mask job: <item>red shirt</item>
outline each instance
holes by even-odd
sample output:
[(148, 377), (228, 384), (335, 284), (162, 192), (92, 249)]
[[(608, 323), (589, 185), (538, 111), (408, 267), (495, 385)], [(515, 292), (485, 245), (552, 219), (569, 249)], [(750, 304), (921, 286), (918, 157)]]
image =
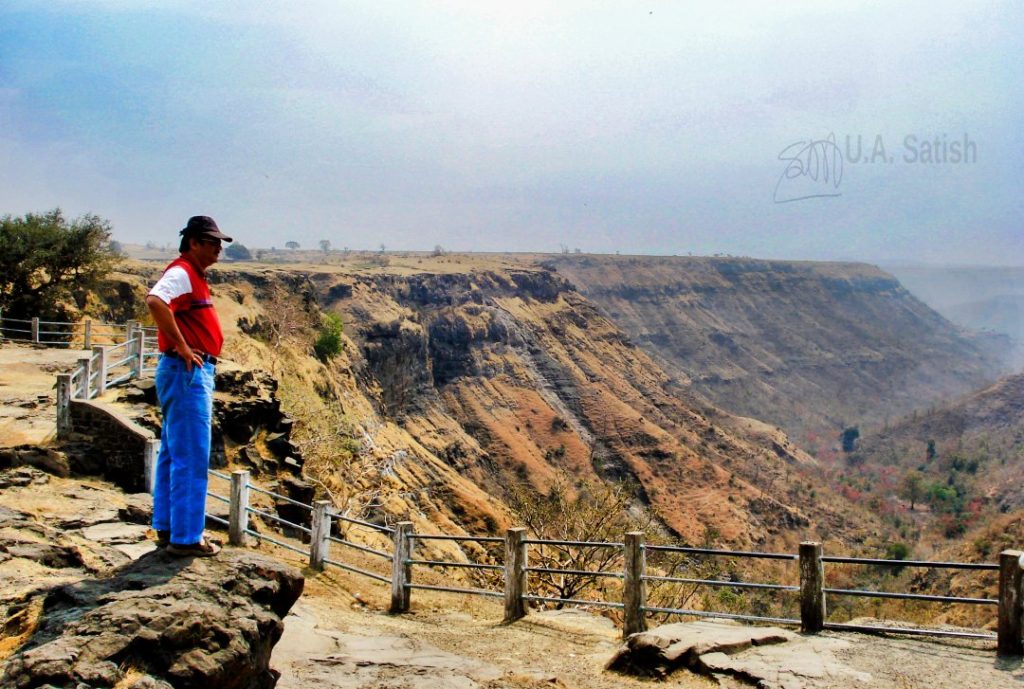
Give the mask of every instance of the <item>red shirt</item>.
[[(218, 357), (223, 346), (223, 335), (204, 274), (187, 257), (181, 256), (168, 265), (162, 276), (149, 293), (167, 303), (186, 342), (190, 348)], [(158, 333), (158, 346), (161, 353), (173, 349), (173, 344), (161, 329)]]

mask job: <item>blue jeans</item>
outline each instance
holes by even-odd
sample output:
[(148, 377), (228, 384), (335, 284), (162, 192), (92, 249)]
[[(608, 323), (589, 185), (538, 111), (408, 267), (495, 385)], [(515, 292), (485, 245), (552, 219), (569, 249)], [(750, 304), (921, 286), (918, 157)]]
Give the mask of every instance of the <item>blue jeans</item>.
[(181, 545), (195, 544), (201, 541), (205, 524), (205, 511), (211, 438), (212, 406), (215, 368), (211, 363), (193, 367), (191, 373), (186, 369), (185, 362), (178, 358), (161, 356), (156, 373), (156, 389), (163, 412), (160, 450), (157, 458), (153, 499), (153, 529), (170, 531), (170, 543)]

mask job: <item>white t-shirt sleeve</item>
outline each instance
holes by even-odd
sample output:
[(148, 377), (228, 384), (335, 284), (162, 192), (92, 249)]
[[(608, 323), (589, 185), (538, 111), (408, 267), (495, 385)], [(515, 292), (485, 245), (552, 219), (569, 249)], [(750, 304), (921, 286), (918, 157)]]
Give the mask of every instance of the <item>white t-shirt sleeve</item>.
[(188, 274), (184, 268), (180, 266), (171, 266), (162, 276), (149, 292), (149, 295), (156, 296), (169, 305), (175, 299), (186, 294), (192, 292), (191, 284)]

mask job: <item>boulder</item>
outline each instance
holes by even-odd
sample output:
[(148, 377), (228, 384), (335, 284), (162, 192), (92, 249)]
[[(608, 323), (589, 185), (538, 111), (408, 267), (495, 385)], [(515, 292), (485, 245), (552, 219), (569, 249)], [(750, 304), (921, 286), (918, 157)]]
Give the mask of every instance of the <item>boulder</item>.
[(629, 674), (663, 679), (679, 668), (697, 669), (701, 655), (711, 653), (734, 654), (757, 645), (785, 643), (797, 636), (792, 632), (772, 627), (754, 627), (718, 622), (696, 622), (663, 625), (651, 630), (631, 635), (607, 665), (606, 669)]
[(239, 449), (238, 458), (241, 463), (249, 467), (254, 477), (263, 474), (276, 475), (279, 465), (278, 459), (268, 458), (264, 457), (255, 445), (248, 445)]
[(144, 493), (126, 494), (125, 499), (126, 504), (118, 510), (118, 518), (122, 521), (134, 524), (139, 524), (146, 525), (150, 524), (152, 515), (152, 497), (148, 494)]
[(25, 445), (16, 447), (0, 449), (0, 469), (25, 466), (34, 466), (56, 476), (65, 477), (70, 476), (70, 470), (68, 458), (64, 452), (49, 448), (44, 448), (33, 445)]
[(753, 627), (719, 620), (664, 625), (648, 631), (631, 635), (607, 665), (607, 669), (627, 674), (664, 679), (679, 668), (711, 677), (720, 682), (725, 678), (765, 689), (833, 689), (837, 687), (854, 687), (859, 683), (872, 681), (871, 675), (851, 668), (840, 659), (841, 653), (851, 645), (846, 640), (819, 635), (803, 635), (773, 627)]
[(260, 371), (228, 371), (218, 372), (217, 385), (219, 395), (215, 402), (215, 425), (223, 430), (224, 434), (237, 444), (249, 443), (261, 429), (272, 431), (283, 431), (286, 439), (291, 429), (290, 424), (284, 422), (287, 418), (280, 410), (280, 402), (275, 395), (278, 383), (268, 374)]
[(158, 401), (155, 380), (149, 378), (136, 380), (132, 385), (128, 387), (124, 394), (124, 399), (129, 402), (144, 403), (152, 405), (158, 404)]
[(17, 652), (0, 665), (0, 685), (17, 689), (46, 686), (86, 688), (101, 687), (174, 687), (178, 689), (272, 689), (278, 676), (269, 666), (271, 651), (283, 633), (283, 618), (302, 592), (304, 580), (297, 570), (260, 555), (228, 549), (214, 558), (175, 558), (156, 550), (100, 579), (90, 579), (44, 591), (39, 621)]
[(295, 443), (291, 441), (285, 433), (272, 433), (267, 435), (266, 442), (267, 448), (278, 457), (283, 458), (291, 456), (301, 456), (301, 451)]
[[(311, 505), (315, 498), (315, 487), (302, 479), (288, 476), (281, 479), (277, 485), (277, 492), (287, 497), (291, 500), (307, 505)], [(288, 501), (275, 500), (275, 509), (278, 515), (283, 519), (295, 524), (299, 524), (308, 527), (311, 522), (311, 511)], [(302, 533), (285, 526), (282, 531), (287, 534), (296, 536)]]
[(220, 424), (223, 431), (230, 439), (236, 443), (242, 444), (250, 442), (255, 437), (257, 420), (254, 415), (243, 412), (237, 413), (225, 414)]

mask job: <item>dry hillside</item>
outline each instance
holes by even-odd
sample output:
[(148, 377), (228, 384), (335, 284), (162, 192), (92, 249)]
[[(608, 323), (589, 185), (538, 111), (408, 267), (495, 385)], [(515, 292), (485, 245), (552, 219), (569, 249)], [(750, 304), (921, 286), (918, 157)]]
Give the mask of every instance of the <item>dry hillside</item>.
[(893, 276), (866, 264), (815, 263), (729, 258), (566, 256), (547, 261), (678, 379), (692, 381), (693, 387), (722, 408), (782, 426), (802, 445), (822, 447), (816, 436), (824, 433), (829, 443), (844, 426), (880, 423), (949, 396), (962, 394), (994, 380), (1003, 365), (991, 341), (961, 331), (908, 293)]
[[(496, 261), (471, 264), (395, 265), (385, 268), (366, 265), (290, 267), (225, 266), (215, 269), (215, 297), (228, 337), (226, 355), (244, 365), (265, 368), (280, 379), (282, 399), (292, 415), (315, 479), (338, 500), (369, 513), (408, 514), (424, 529), (492, 531), (514, 520), (507, 503), (511, 486), (524, 484), (540, 495), (561, 481), (578, 490), (598, 482), (629, 487), (635, 510), (646, 511), (665, 529), (692, 543), (709, 538), (724, 544), (790, 549), (803, 537), (833, 538), (838, 548), (852, 548), (879, 536), (879, 525), (867, 511), (851, 506), (808, 478), (807, 469), (814, 462), (775, 427), (722, 412), (668, 376), (641, 348), (559, 275), (531, 264)], [(325, 366), (309, 355), (320, 312), (340, 313), (345, 323), (346, 350)], [(129, 280), (152, 279), (153, 268), (138, 264)]]
[[(947, 404), (907, 417), (875, 434), (869, 434), (860, 440), (857, 450), (847, 458), (848, 472), (868, 491), (884, 496), (895, 494), (903, 499), (896, 512), (938, 538), (957, 538), (970, 529), (981, 527), (986, 533), (974, 535), (970, 540), (993, 541), (988, 522), (999, 515), (1014, 514), (1024, 509), (1024, 496), (1020, 489), (1024, 474), (1024, 374), (1007, 377), (988, 387)], [(1018, 530), (1014, 535), (1020, 543), (1024, 534)], [(911, 501), (916, 504), (912, 513), (908, 508)]]

